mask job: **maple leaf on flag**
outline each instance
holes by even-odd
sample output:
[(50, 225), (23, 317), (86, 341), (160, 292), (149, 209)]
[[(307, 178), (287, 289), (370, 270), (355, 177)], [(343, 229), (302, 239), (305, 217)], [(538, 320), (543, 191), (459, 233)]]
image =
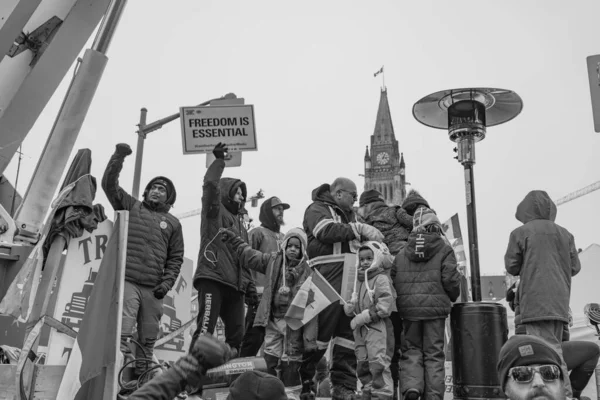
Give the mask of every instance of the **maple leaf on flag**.
[(315, 296), (315, 294), (311, 287), (308, 292), (308, 295), (306, 305), (307, 307), (310, 306), (314, 308), (311, 304), (315, 302), (314, 298)]

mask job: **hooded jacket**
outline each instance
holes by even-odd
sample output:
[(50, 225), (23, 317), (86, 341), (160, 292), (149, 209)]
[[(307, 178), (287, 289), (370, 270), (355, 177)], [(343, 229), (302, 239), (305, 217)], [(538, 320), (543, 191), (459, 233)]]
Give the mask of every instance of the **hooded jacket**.
[(556, 206), (545, 191), (534, 190), (530, 192), (518, 206), (515, 217), (524, 224), (511, 232), (505, 258), (505, 268), (509, 274), (520, 277), (519, 289), (517, 293), (522, 323), (549, 320), (557, 320), (568, 323), (568, 311), (570, 298), (571, 278), (579, 272), (581, 267), (573, 235), (567, 230), (554, 222), (557, 211)]
[[(356, 278), (356, 285), (357, 301), (352, 310), (349, 316), (358, 315), (364, 310), (368, 310), (371, 318), (371, 322), (376, 322), (383, 318), (389, 317), (391, 313), (397, 310), (395, 302), (396, 296), (396, 292), (393, 287), (389, 273), (392, 257), (389, 252), (381, 250), (380, 243), (371, 241), (363, 243), (356, 257), (357, 257), (358, 268)], [(359, 254), (362, 249), (370, 249), (373, 253), (373, 261), (370, 267), (366, 269), (360, 268)]]
[(378, 229), (384, 236), (384, 242), (389, 249), (392, 255), (396, 255), (405, 245), (412, 227), (412, 219), (402, 207), (398, 206), (389, 206), (382, 200), (376, 200), (362, 205), (358, 211), (358, 215), (362, 218), (364, 222)]
[[(307, 263), (306, 249), (307, 245), (306, 235), (301, 228), (293, 228), (285, 234), (283, 241), (276, 252), (264, 253), (253, 249), (238, 237), (230, 239), (228, 244), (237, 254), (242, 263), (252, 270), (257, 271), (265, 275), (266, 281), (263, 294), (254, 321), (254, 326), (266, 327), (273, 316), (282, 318), (294, 297), (311, 272), (310, 268)], [(316, 329), (317, 317), (302, 327), (304, 334), (304, 343), (299, 343), (300, 336), (289, 335), (294, 343), (288, 343), (288, 349), (292, 348), (298, 351), (303, 347), (305, 351), (316, 348)], [(302, 259), (293, 267), (290, 266), (285, 254), (288, 242), (292, 238), (300, 239)], [(284, 281), (289, 290), (289, 295), (281, 296), (279, 290), (283, 285)], [(293, 275), (293, 281), (289, 281), (287, 276)], [(277, 312), (281, 314), (283, 310), (283, 315), (273, 315)], [(275, 311), (274, 307), (280, 308)]]
[[(114, 210), (129, 210), (129, 220), (125, 280), (144, 286), (154, 287), (164, 283), (170, 291), (178, 276), (183, 262), (184, 250), (184, 242), (181, 224), (178, 219), (168, 212), (176, 199), (176, 193), (174, 185), (167, 177), (156, 177), (149, 182), (145, 189), (142, 201), (135, 199), (119, 186), (118, 178), (123, 166), (124, 156), (116, 152), (111, 157), (105, 171), (102, 181), (102, 187)], [(168, 196), (165, 203), (156, 204), (147, 201), (146, 197), (149, 189), (157, 178), (167, 183), (167, 190)]]
[[(263, 253), (277, 252), (285, 235), (280, 232), (280, 227), (276, 220), (272, 210), (272, 204), (273, 196), (262, 203), (260, 210), (259, 218), (261, 225), (253, 229), (249, 233), (249, 243), (252, 248)], [(266, 284), (267, 279), (265, 275), (254, 270), (251, 270), (251, 274), (256, 284), (257, 288), (263, 288)]]
[(198, 280), (205, 279), (216, 281), (233, 288), (244, 293), (251, 277), (249, 270), (240, 263), (237, 254), (231, 251), (221, 239), (219, 232), (220, 228), (226, 228), (234, 232), (246, 242), (248, 241), (248, 235), (243, 223), (243, 216), (239, 213), (243, 206), (233, 201), (234, 195), (239, 187), (245, 200), (247, 194), (246, 185), (241, 180), (232, 178), (221, 178), (225, 165), (225, 161), (221, 159), (216, 159), (207, 170), (204, 177), (202, 201), (201, 226), (201, 240), (196, 272), (194, 276), (194, 285), (197, 289)]
[(321, 273), (332, 285), (335, 290), (340, 291), (344, 264), (344, 254), (352, 253), (351, 248), (351, 242), (357, 243), (355, 234), (349, 222), (356, 222), (356, 217), (353, 211), (345, 211), (338, 207), (330, 193), (330, 184), (324, 184), (313, 190), (312, 195), (313, 202), (305, 211), (303, 226), (308, 238), (307, 254), (311, 262), (311, 266), (318, 268)]
[(394, 265), (396, 272), (394, 284), (397, 292), (397, 304), (399, 316), (412, 321), (446, 318), (450, 312), (452, 303), (457, 299), (460, 293), (460, 273), (457, 268), (457, 264), (453, 249), (446, 243), (439, 234), (426, 232), (412, 232), (409, 236), (407, 245), (395, 258)]

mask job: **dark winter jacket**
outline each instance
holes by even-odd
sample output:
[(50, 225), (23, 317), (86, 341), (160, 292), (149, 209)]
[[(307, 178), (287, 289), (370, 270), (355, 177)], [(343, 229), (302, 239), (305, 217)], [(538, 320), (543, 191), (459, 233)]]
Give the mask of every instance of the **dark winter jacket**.
[[(278, 251), (269, 253), (263, 253), (253, 249), (238, 237), (230, 239), (229, 246), (235, 251), (242, 262), (252, 270), (256, 270), (266, 276), (267, 280), (254, 322), (254, 326), (267, 327), (269, 319), (278, 318), (283, 318), (293, 299), (312, 271), (306, 261), (305, 256), (293, 266), (289, 266), (285, 254), (285, 249), (290, 238), (298, 238), (301, 243), (303, 254), (306, 248), (307, 243), (305, 234), (300, 228), (294, 228), (287, 232)], [(288, 334), (288, 341), (287, 345), (288, 355), (298, 354), (302, 351), (316, 350), (316, 331), (317, 317), (302, 327), (304, 339), (299, 331), (298, 335)], [(290, 290), (285, 296), (278, 291), (283, 285), (283, 279)], [(286, 272), (285, 277), (281, 274), (284, 268)]]
[(313, 203), (306, 209), (304, 217), (303, 226), (308, 238), (308, 244), (307, 251), (311, 266), (318, 268), (325, 278), (330, 282), (335, 282), (334, 287), (337, 291), (342, 280), (344, 261), (344, 254), (355, 253), (359, 245), (350, 223), (357, 221), (354, 212), (350, 211), (346, 212), (338, 207), (330, 193), (330, 184), (324, 184), (312, 191)]
[(431, 319), (446, 318), (450, 311), (452, 302), (456, 300), (460, 293), (460, 273), (457, 268), (456, 259), (452, 248), (446, 244), (439, 234), (424, 232), (414, 232), (410, 234), (407, 246), (396, 256), (394, 263), (396, 269), (395, 286), (397, 293), (397, 306), (400, 317), (413, 321)]
[(559, 320), (568, 324), (568, 314), (571, 284), (571, 278), (579, 272), (581, 267), (573, 236), (568, 230), (554, 223), (557, 210), (555, 205), (546, 192), (537, 190), (529, 192), (517, 208), (516, 218), (524, 224), (511, 232), (505, 258), (505, 266), (508, 273), (515, 276), (520, 276), (520, 283), (517, 293), (522, 323), (547, 320)]
[[(280, 227), (276, 220), (272, 210), (272, 197), (263, 202), (260, 209), (259, 219), (262, 225), (252, 229), (249, 233), (249, 243), (252, 248), (263, 253), (269, 253), (278, 251), (280, 243), (283, 240), (284, 234), (280, 232)], [(266, 283), (267, 279), (265, 275), (252, 269), (251, 274), (259, 291), (263, 289)]]
[[(170, 290), (174, 284), (179, 274), (184, 254), (184, 243), (181, 223), (169, 211), (176, 198), (176, 192), (174, 186), (170, 180), (164, 177), (156, 177), (149, 182), (144, 192), (143, 201), (137, 200), (123, 190), (119, 185), (118, 178), (123, 165), (124, 156), (115, 152), (111, 157), (105, 171), (102, 181), (102, 187), (114, 210), (129, 210), (129, 220), (125, 280), (144, 286), (154, 287), (164, 282)], [(167, 182), (168, 197), (165, 203), (154, 205), (146, 200), (146, 195), (153, 182), (158, 179)]]
[(239, 263), (238, 256), (222, 241), (219, 232), (219, 228), (226, 228), (236, 233), (247, 243), (248, 235), (243, 223), (243, 217), (240, 213), (240, 205), (234, 202), (233, 197), (239, 187), (245, 199), (247, 194), (245, 183), (238, 179), (228, 178), (221, 178), (225, 165), (225, 161), (221, 159), (216, 159), (207, 170), (204, 177), (201, 220), (201, 241), (197, 267), (194, 277), (194, 285), (197, 289), (197, 281), (204, 279), (213, 280), (234, 288), (241, 292), (245, 292), (248, 282), (251, 278), (249, 270)]
[(387, 246), (391, 254), (395, 256), (406, 244), (409, 234), (412, 229), (412, 218), (401, 206), (387, 206), (383, 200), (378, 200), (366, 204), (358, 209), (358, 215), (362, 218), (364, 222), (377, 228), (384, 236), (384, 242)]

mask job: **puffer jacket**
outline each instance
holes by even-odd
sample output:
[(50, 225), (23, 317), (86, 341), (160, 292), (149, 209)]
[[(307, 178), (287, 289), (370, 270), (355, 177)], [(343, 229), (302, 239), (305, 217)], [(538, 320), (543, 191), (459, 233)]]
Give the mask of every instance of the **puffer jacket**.
[(522, 323), (547, 320), (557, 320), (568, 323), (568, 314), (571, 284), (571, 278), (579, 272), (581, 267), (573, 236), (568, 230), (554, 223), (557, 210), (556, 206), (545, 191), (530, 191), (517, 207), (516, 218), (524, 224), (511, 232), (505, 258), (505, 267), (508, 273), (514, 276), (520, 276), (520, 282), (517, 294)]
[(313, 190), (312, 195), (313, 202), (305, 211), (303, 224), (308, 240), (307, 253), (313, 267), (317, 268), (324, 277), (331, 283), (335, 290), (339, 292), (341, 288), (344, 264), (344, 254), (355, 253), (359, 245), (350, 222), (356, 222), (356, 217), (353, 211), (344, 211), (338, 207), (330, 193), (330, 184), (324, 184)]
[[(258, 271), (266, 276), (267, 280), (254, 322), (254, 326), (266, 327), (273, 316), (273, 307), (279, 295), (278, 291), (283, 281), (282, 274), (283, 268), (294, 275), (294, 283), (285, 281), (291, 292), (286, 297), (289, 305), (312, 271), (307, 263), (305, 252), (307, 241), (304, 231), (299, 228), (293, 228), (285, 234), (283, 241), (278, 251), (269, 253), (264, 253), (253, 249), (239, 237), (230, 238), (228, 244), (237, 254), (241, 261), (252, 270)], [(287, 349), (292, 349), (308, 351), (316, 350), (317, 318), (314, 318), (302, 327), (303, 339), (301, 344), (300, 335), (288, 335), (288, 340)], [(296, 238), (300, 240), (303, 256), (299, 263), (293, 268), (286, 267), (287, 260), (285, 254), (288, 241), (292, 238)]]
[[(176, 198), (176, 192), (173, 183), (165, 177), (156, 177), (149, 182), (144, 191), (143, 201), (136, 200), (119, 186), (118, 178), (123, 166), (124, 156), (115, 152), (111, 157), (105, 171), (102, 181), (102, 187), (114, 210), (129, 210), (129, 220), (125, 280), (144, 286), (154, 287), (164, 282), (170, 290), (178, 277), (183, 260), (184, 252), (184, 243), (182, 229), (180, 222), (176, 217), (169, 213), (170, 209)], [(169, 196), (164, 204), (154, 206), (145, 200), (152, 183), (158, 179), (166, 181), (169, 186), (168, 190)]]
[(362, 218), (364, 222), (378, 229), (384, 236), (384, 242), (387, 246), (391, 254), (395, 256), (406, 244), (409, 234), (412, 229), (412, 217), (400, 206), (387, 206), (384, 201), (375, 201), (366, 204), (358, 209), (358, 215)]
[(457, 268), (457, 264), (453, 249), (447, 245), (439, 234), (424, 232), (414, 232), (410, 234), (407, 246), (397, 255), (394, 261), (394, 266), (396, 273), (394, 284), (397, 292), (397, 304), (399, 316), (412, 321), (445, 318), (450, 312), (452, 303), (457, 299), (460, 293), (460, 273)]
[(243, 223), (243, 217), (239, 210), (244, 206), (233, 201), (233, 196), (239, 187), (245, 200), (247, 194), (246, 185), (241, 180), (232, 178), (221, 178), (225, 165), (225, 161), (221, 159), (215, 159), (205, 173), (203, 187), (201, 221), (201, 242), (196, 271), (194, 277), (194, 285), (197, 289), (198, 280), (206, 279), (222, 283), (244, 293), (251, 277), (249, 270), (240, 263), (237, 254), (231, 251), (221, 239), (219, 231), (222, 227), (234, 232), (246, 242), (248, 241), (248, 235)]

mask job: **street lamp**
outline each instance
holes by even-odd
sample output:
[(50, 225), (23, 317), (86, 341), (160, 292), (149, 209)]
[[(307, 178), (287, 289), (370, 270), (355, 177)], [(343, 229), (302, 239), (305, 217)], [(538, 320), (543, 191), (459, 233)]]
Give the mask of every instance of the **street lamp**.
[(521, 112), (523, 105), (521, 98), (513, 91), (501, 89), (483, 88), (466, 88), (441, 91), (429, 95), (418, 101), (413, 107), (413, 115), (418, 121), (427, 126), (439, 129), (448, 129), (449, 139), (457, 144), (456, 150), (458, 161), (464, 166), (470, 251), (472, 294), (473, 301), (481, 301), (481, 291), (475, 196), (473, 166), (475, 162), (475, 143), (484, 139), (486, 134), (486, 127), (498, 125), (513, 119)]
[(485, 139), (487, 127), (501, 124), (514, 118), (521, 112), (523, 105), (521, 98), (514, 92), (509, 90), (486, 88), (465, 88), (436, 92), (419, 100), (413, 107), (413, 116), (424, 125), (439, 129), (448, 129), (449, 139), (456, 143), (457, 160), (464, 166), (472, 291), (473, 303), (458, 303), (453, 305), (450, 316), (450, 326), (452, 357), (453, 395), (454, 399), (499, 399), (506, 398), (502, 393), (501, 385), (495, 372), (500, 350), (508, 337), (508, 326), (506, 310), (501, 304), (481, 302), (481, 283), (478, 246), (473, 167), (475, 163), (475, 143)]
[[(147, 108), (142, 108), (140, 114), (140, 123), (137, 125), (139, 129), (135, 132), (138, 134), (136, 154), (135, 157), (135, 164), (132, 193), (132, 196), (137, 199), (139, 196), (142, 160), (143, 159), (144, 143), (147, 134), (157, 130), (161, 128), (168, 123), (178, 119), (180, 117), (180, 113), (173, 114), (169, 116), (146, 125), (147, 112)], [(221, 97), (209, 100), (197, 105), (197, 107), (209, 105), (213, 101), (228, 99), (233, 99), (237, 98), (235, 94), (229, 93)]]

